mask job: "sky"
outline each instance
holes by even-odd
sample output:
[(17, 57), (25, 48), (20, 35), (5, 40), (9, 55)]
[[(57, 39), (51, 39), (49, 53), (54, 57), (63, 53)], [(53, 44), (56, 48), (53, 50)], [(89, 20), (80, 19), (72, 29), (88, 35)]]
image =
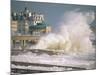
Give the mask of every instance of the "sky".
[[(37, 12), (42, 13), (44, 16), (46, 23), (47, 23), (52, 26), (54, 27), (58, 25), (58, 24), (61, 20), (61, 19), (65, 12), (74, 11), (72, 10), (77, 10), (77, 9), (82, 12), (87, 12), (91, 11), (96, 12), (96, 6), (86, 5), (81, 5), (69, 4), (65, 4), (51, 3), (37, 2), (35, 2), (31, 1), (33, 2), (28, 1), (30, 2), (25, 1), (27, 2), (23, 1), (11, 0), (11, 11), (18, 12), (19, 12), (23, 11), (26, 6), (31, 12), (35, 12), (33, 11)], [(95, 20), (90, 24), (93, 25), (95, 26), (96, 24), (96, 20)]]

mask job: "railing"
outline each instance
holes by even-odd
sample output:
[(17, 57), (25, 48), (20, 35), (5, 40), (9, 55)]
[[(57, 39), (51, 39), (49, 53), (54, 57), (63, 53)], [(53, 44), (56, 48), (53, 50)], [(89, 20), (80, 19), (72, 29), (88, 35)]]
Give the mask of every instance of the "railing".
[(28, 45), (27, 42), (27, 41), (31, 41), (30, 40), (34, 42), (35, 43), (39, 40), (40, 36), (36, 36), (28, 35), (21, 35), (19, 36), (12, 36), (12, 48), (15, 48), (16, 46), (16, 41), (20, 40), (19, 41), (20, 45), (23, 50), (24, 50), (27, 45)]

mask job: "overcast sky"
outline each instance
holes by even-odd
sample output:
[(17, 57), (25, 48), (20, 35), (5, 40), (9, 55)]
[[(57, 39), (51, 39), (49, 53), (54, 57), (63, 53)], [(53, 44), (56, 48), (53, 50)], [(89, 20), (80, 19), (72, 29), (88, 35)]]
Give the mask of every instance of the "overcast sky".
[[(51, 25), (54, 26), (58, 25), (57, 24), (61, 19), (61, 18), (65, 12), (72, 11), (77, 9), (82, 12), (86, 12), (93, 11), (95, 14), (96, 10), (96, 6), (92, 6), (86, 5), (88, 6), (84, 5), (77, 5), (67, 4), (63, 4), (49, 3), (45, 3), (41, 2), (43, 3), (39, 2), (30, 2), (20, 1), (12, 0), (11, 3), (11, 11), (19, 12), (23, 11), (26, 6), (30, 11), (34, 12), (32, 11), (38, 12), (44, 14), (46, 22)], [(95, 23), (95, 19), (94, 22), (91, 24), (96, 25)]]

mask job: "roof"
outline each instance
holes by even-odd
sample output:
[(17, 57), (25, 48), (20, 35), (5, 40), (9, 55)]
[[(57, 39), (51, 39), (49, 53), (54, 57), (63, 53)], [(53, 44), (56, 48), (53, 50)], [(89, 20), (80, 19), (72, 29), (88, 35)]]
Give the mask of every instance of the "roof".
[(30, 31), (31, 30), (42, 29), (43, 29), (47, 27), (49, 25), (44, 22), (41, 23), (37, 23), (37, 25), (33, 25), (29, 26)]

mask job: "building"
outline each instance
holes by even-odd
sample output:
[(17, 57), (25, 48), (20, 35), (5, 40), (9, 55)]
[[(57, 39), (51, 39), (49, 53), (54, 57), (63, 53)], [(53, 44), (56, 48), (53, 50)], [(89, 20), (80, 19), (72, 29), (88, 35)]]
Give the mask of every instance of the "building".
[(18, 22), (16, 21), (11, 21), (11, 31), (15, 33), (18, 31)]
[(18, 13), (16, 12), (12, 12), (11, 19), (11, 25), (12, 39), (12, 46), (15, 47), (16, 41), (19, 41), (22, 45), (24, 48), (26, 43), (29, 44), (25, 41), (30, 41), (31, 39), (31, 42), (36, 42), (34, 43), (38, 42), (39, 38), (44, 35), (50, 32), (51, 32), (51, 26), (46, 23), (44, 17), (44, 15), (40, 13), (32, 12), (31, 12), (25, 7), (24, 11)]

